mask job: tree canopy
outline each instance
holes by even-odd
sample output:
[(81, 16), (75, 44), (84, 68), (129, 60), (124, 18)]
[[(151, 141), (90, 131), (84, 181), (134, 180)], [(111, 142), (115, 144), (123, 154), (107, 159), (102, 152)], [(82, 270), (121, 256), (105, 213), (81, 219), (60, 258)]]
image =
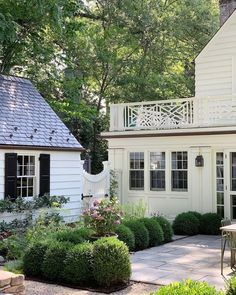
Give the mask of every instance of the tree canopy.
[(98, 136), (101, 131), (108, 128), (109, 103), (130, 102), (165, 99), (190, 96), (194, 95), (194, 59), (218, 28), (219, 24), (219, 9), (217, 0), (114, 0), (0, 0), (0, 73), (25, 76), (32, 80), (43, 95), (72, 131), (84, 147), (90, 150), (93, 162), (93, 172), (101, 171), (101, 163), (106, 157), (106, 145)]

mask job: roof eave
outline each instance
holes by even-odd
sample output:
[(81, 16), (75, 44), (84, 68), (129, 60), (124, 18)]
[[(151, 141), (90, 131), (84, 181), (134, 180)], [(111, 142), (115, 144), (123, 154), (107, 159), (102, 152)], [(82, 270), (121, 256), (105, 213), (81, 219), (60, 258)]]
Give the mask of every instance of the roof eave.
[(41, 150), (56, 151), (81, 152), (85, 151), (86, 150), (82, 147), (62, 147), (44, 146), (36, 146), (22, 145), (18, 145), (0, 144), (0, 149), (11, 149), (28, 150)]

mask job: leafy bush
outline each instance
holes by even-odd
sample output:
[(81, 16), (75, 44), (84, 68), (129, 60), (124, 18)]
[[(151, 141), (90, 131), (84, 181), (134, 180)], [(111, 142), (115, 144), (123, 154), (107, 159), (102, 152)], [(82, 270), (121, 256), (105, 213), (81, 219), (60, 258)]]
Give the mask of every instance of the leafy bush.
[(42, 274), (42, 265), (45, 254), (48, 248), (48, 244), (45, 242), (37, 242), (33, 244), (27, 249), (23, 258), (23, 269), (25, 274), (29, 276), (38, 277), (40, 277)]
[(57, 241), (64, 242), (70, 242), (74, 244), (79, 244), (85, 241), (85, 240), (82, 236), (77, 229), (69, 228), (65, 228), (67, 229), (60, 230), (57, 232), (56, 232), (54, 236)]
[(199, 233), (199, 229), (200, 223), (198, 219), (191, 213), (187, 212), (177, 215), (173, 223), (173, 227), (174, 231), (175, 234), (184, 235), (195, 235)]
[(163, 231), (164, 237), (164, 242), (170, 242), (172, 240), (173, 232), (172, 226), (171, 224), (167, 219), (162, 216), (153, 216), (152, 218), (157, 221), (160, 225)]
[(4, 264), (4, 270), (18, 274), (22, 274), (23, 272), (23, 261), (19, 259), (20, 260), (15, 260), (9, 261)]
[(7, 238), (0, 241), (0, 254), (7, 258), (7, 259), (12, 260), (19, 259), (23, 256), (26, 245), (26, 240), (24, 235), (22, 234), (14, 234), (16, 235), (12, 235)]
[(234, 275), (231, 279), (230, 277), (230, 280), (227, 282), (226, 295), (236, 295), (236, 278)]
[(93, 245), (90, 243), (86, 242), (81, 244), (77, 245), (70, 249), (69, 250), (66, 256), (66, 258), (64, 262), (65, 267), (64, 269), (63, 276), (67, 282), (75, 284), (83, 284), (91, 282), (93, 278), (92, 266), (93, 252)]
[(116, 233), (118, 236), (118, 238), (119, 240), (124, 242), (128, 247), (130, 251), (134, 251), (135, 247), (135, 238), (133, 233), (128, 227), (123, 224), (120, 224), (116, 229)]
[(200, 231), (202, 234), (213, 235), (218, 235), (220, 232), (221, 222), (221, 218), (218, 214), (214, 213), (207, 213), (202, 215), (200, 223)]
[(133, 232), (135, 239), (135, 251), (142, 250), (148, 247), (149, 243), (149, 234), (147, 229), (143, 223), (137, 220), (129, 220), (131, 221), (126, 221), (124, 224)]
[(194, 215), (199, 221), (200, 222), (202, 215), (201, 213), (194, 211), (189, 211), (186, 213), (190, 213)]
[(160, 244), (164, 241), (164, 236), (163, 231), (161, 227), (158, 222), (154, 219), (148, 218), (145, 218), (138, 220), (143, 223), (147, 229), (149, 233), (149, 246), (151, 247), (156, 246)]
[(131, 275), (131, 268), (128, 247), (121, 241), (115, 238), (101, 238), (94, 243), (94, 253), (93, 251), (94, 260), (93, 271), (95, 280), (100, 286), (104, 286), (108, 287), (113, 285), (120, 284), (129, 280)]
[(74, 244), (72, 244), (68, 242), (60, 242), (56, 241), (53, 243), (49, 244), (45, 254), (42, 266), (42, 272), (44, 277), (50, 280), (59, 280), (63, 277), (64, 261), (67, 253), (72, 246)]
[(186, 280), (188, 281), (171, 283), (171, 284), (160, 288), (159, 290), (154, 293), (151, 294), (154, 295), (181, 295), (185, 294), (186, 295), (223, 295), (223, 293), (221, 292), (216, 290), (215, 287), (211, 286), (205, 282), (198, 282), (190, 280)]

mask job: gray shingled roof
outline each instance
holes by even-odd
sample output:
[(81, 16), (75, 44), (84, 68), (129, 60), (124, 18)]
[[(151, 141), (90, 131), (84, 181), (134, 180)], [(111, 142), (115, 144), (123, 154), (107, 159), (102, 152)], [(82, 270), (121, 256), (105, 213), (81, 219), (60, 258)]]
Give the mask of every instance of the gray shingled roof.
[(0, 75), (0, 145), (12, 145), (23, 146), (40, 147), (80, 149), (83, 147), (80, 144), (70, 132), (68, 128), (64, 124), (51, 108), (30, 81), (26, 79), (16, 77)]

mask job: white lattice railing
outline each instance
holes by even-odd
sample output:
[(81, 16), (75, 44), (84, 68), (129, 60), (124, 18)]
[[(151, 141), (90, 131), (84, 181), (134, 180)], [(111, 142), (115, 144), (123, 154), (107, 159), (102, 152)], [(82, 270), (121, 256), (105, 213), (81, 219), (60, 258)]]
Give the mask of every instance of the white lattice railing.
[(184, 99), (180, 99), (150, 102), (115, 104), (111, 105), (110, 124), (110, 131), (135, 130), (162, 129), (190, 128), (199, 127), (229, 126), (236, 124), (236, 96), (226, 96), (222, 97), (197, 97)]

